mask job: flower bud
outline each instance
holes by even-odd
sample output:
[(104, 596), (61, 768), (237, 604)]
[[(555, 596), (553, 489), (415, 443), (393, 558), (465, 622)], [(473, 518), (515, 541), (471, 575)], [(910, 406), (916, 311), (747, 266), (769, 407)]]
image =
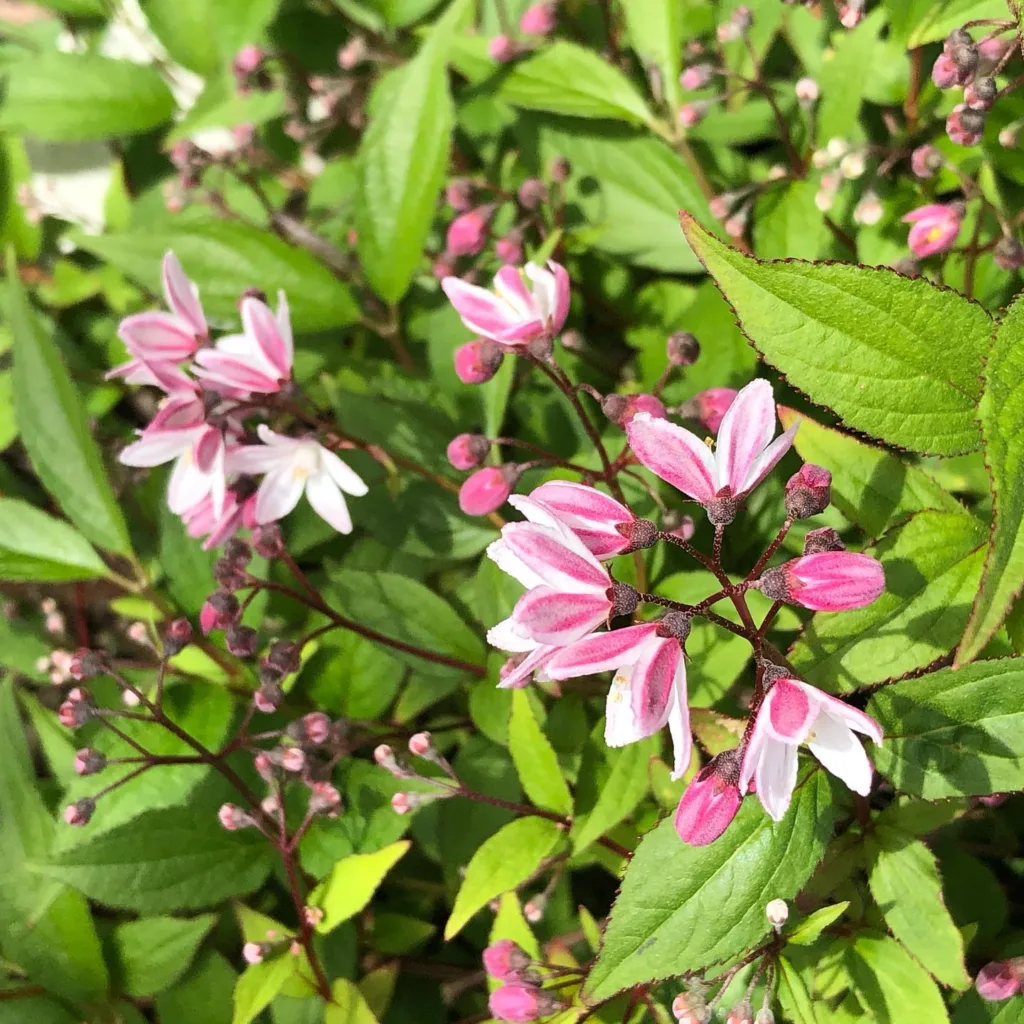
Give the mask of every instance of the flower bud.
[(491, 379), (501, 365), (503, 358), (503, 352), (499, 345), (490, 339), (476, 339), (459, 347), (454, 354), (454, 365), (457, 376), (464, 384), (481, 384)]
[(282, 640), (276, 640), (271, 645), (265, 660), (265, 664), (270, 666), (278, 671), (282, 677), (297, 672), (300, 667), (300, 648), (296, 644)]
[(931, 76), (933, 82), (939, 89), (948, 89), (963, 84), (960, 71), (949, 55), (942, 53), (936, 59), (932, 67)]
[(81, 776), (93, 775), (101, 771), (106, 767), (107, 761), (106, 755), (94, 748), (86, 747), (77, 751), (74, 760), (74, 771)]
[(608, 592), (608, 596), (612, 603), (611, 617), (631, 615), (640, 603), (640, 594), (634, 587), (629, 584), (621, 582), (614, 582)]
[(850, 29), (854, 28), (864, 19), (864, 0), (840, 0), (837, 6), (837, 10), (840, 22), (845, 28)]
[(105, 672), (105, 659), (102, 653), (85, 648), (80, 648), (74, 652), (68, 665), (67, 674), (76, 681), (84, 681), (95, 677)]
[(725, 414), (737, 395), (737, 391), (730, 388), (712, 388), (699, 393), (680, 407), (680, 414), (686, 418), (697, 419), (703, 428), (712, 433), (717, 433)]
[(446, 250), (454, 256), (468, 256), (478, 254), (483, 248), (487, 240), (490, 215), (492, 211), (490, 207), (481, 207), (462, 214), (449, 225), (446, 237)]
[(95, 708), (89, 693), (83, 689), (76, 687), (69, 691), (65, 700), (58, 709), (57, 716), (61, 724), (68, 728), (77, 728), (85, 724), (94, 714)]
[(787, 516), (792, 519), (805, 519), (824, 512), (830, 503), (831, 473), (822, 467), (809, 463), (804, 465), (786, 482), (784, 503)]
[(562, 1003), (550, 993), (534, 985), (515, 981), (509, 982), (494, 990), (489, 996), (489, 1010), (495, 1020), (523, 1024), (554, 1013), (563, 1007)]
[(517, 232), (513, 232), (497, 240), (495, 244), (495, 254), (501, 263), (515, 265), (521, 263), (523, 259), (523, 252), (521, 238)]
[(775, 1017), (769, 1006), (763, 1006), (754, 1019), (754, 1024), (775, 1024)]
[(285, 771), (297, 774), (303, 771), (306, 766), (306, 755), (300, 747), (288, 747), (279, 752), (278, 759), (280, 765)]
[(675, 332), (668, 337), (666, 347), (668, 361), (674, 365), (684, 367), (692, 365), (696, 362), (700, 354), (700, 345), (698, 340), (692, 333), (683, 331)]
[(307, 905), (303, 908), (302, 915), (304, 921), (312, 927), (315, 927), (323, 921), (325, 914), (322, 908)]
[(309, 811), (314, 814), (325, 813), (329, 816), (336, 816), (341, 806), (341, 796), (337, 789), (329, 782), (318, 782), (313, 784), (310, 790)]
[(546, 188), (543, 182), (536, 178), (527, 178), (519, 187), (517, 194), (518, 202), (524, 209), (532, 211), (540, 206), (546, 198)]
[(691, 616), (685, 612), (675, 611), (669, 611), (658, 622), (656, 635), (665, 638), (674, 638), (681, 644), (685, 644), (691, 631)]
[(773, 899), (765, 907), (766, 918), (775, 928), (781, 928), (788, 921), (789, 911), (788, 905), (785, 900), (779, 899)]
[(527, 35), (547, 36), (552, 32), (556, 24), (556, 17), (555, 4), (551, 2), (539, 2), (530, 5), (522, 15), (519, 26), (521, 32)]
[(998, 91), (995, 80), (991, 77), (977, 78), (965, 88), (964, 100), (968, 107), (985, 111), (991, 108), (996, 98)]
[(467, 211), (471, 208), (473, 187), (472, 182), (467, 179), (459, 178), (451, 181), (448, 185), (446, 191), (446, 198), (449, 204), (457, 211), (462, 212)]
[(356, 36), (351, 39), (339, 49), (337, 56), (337, 62), (340, 69), (349, 71), (353, 69), (365, 58), (367, 51), (366, 42), (362, 37)]
[(642, 550), (654, 546), (658, 541), (658, 527), (649, 520), (636, 518), (629, 521), (616, 524), (615, 530), (630, 543), (626, 551)]
[(455, 469), (462, 470), (472, 469), (479, 465), (486, 457), (490, 450), (490, 442), (483, 435), (463, 433), (456, 436), (447, 446), (446, 453), (449, 462)]
[(280, 526), (276, 523), (272, 523), (258, 526), (252, 530), (252, 542), (257, 553), (266, 558), (271, 559), (279, 557), (285, 551)]
[(853, 219), (858, 225), (869, 226), (877, 224), (882, 218), (884, 214), (884, 207), (878, 195), (872, 190), (868, 190), (858, 202), (853, 211)]
[(558, 183), (564, 183), (570, 177), (571, 171), (571, 163), (564, 157), (557, 157), (550, 163), (550, 174), (552, 179)]
[(499, 467), (485, 467), (474, 472), (461, 486), (458, 497), (460, 508), (466, 515), (483, 516), (495, 511), (507, 500), (519, 475), (519, 469), (510, 463)]
[(947, 119), (946, 126), (947, 134), (952, 141), (963, 146), (971, 146), (976, 144), (981, 140), (985, 125), (985, 111), (973, 108), (960, 104), (952, 111)]
[(398, 792), (393, 795), (391, 801), (391, 805), (394, 812), (400, 815), (408, 814), (412, 808), (412, 804), (407, 793), (403, 792)]
[(220, 590), (213, 593), (204, 604), (200, 614), (200, 623), (204, 636), (214, 630), (223, 630), (236, 622), (240, 612), (240, 606), (236, 596), (226, 591)]
[(806, 76), (799, 78), (795, 84), (795, 94), (799, 102), (805, 106), (810, 106), (818, 100), (820, 93), (819, 84), (812, 78)]
[(1019, 138), (1020, 124), (1014, 123), (1004, 128), (999, 132), (998, 139), (999, 144), (1004, 148), (1016, 148), (1018, 144)]
[(73, 826), (83, 826), (89, 823), (96, 809), (96, 803), (92, 798), (84, 797), (66, 807), (64, 811), (64, 820), (66, 824)]
[(266, 751), (259, 751), (254, 758), (254, 767), (260, 776), (266, 781), (271, 781), (274, 775), (274, 771), (275, 765)]
[(680, 85), (687, 90), (697, 90), (707, 85), (711, 80), (715, 69), (709, 62), (688, 66), (679, 77)]
[(766, 570), (753, 586), (775, 601), (795, 603), (815, 611), (844, 611), (863, 607), (873, 602), (885, 588), (884, 570), (877, 560), (865, 554), (841, 551), (807, 555), (788, 561), (777, 567)]
[(840, 552), (846, 550), (845, 545), (836, 530), (829, 526), (809, 531), (805, 537), (803, 551), (804, 555), (811, 555), (826, 552)]
[(225, 803), (219, 809), (217, 815), (221, 826), (228, 832), (250, 827), (254, 824), (252, 818), (242, 809), (231, 803)]
[(264, 948), (262, 944), (253, 942), (248, 942), (243, 945), (242, 956), (246, 963), (253, 965), (263, 962), (265, 954)]
[(266, 714), (272, 713), (278, 709), (283, 699), (283, 692), (279, 682), (271, 680), (264, 680), (253, 696), (253, 703), (257, 710)]
[(495, 61), (499, 63), (506, 63), (511, 61), (518, 55), (518, 48), (515, 42), (507, 35), (501, 34), (489, 40), (487, 47), (488, 55)]
[(321, 712), (313, 712), (304, 716), (302, 723), (305, 740), (312, 745), (321, 745), (329, 738), (331, 729), (331, 720), (327, 715)]
[(975, 984), (978, 994), (987, 1001), (1002, 1001), (1021, 992), (1024, 987), (1024, 959), (997, 961), (986, 964), (978, 973)]
[(734, 192), (724, 192), (712, 198), (709, 202), (709, 210), (712, 216), (719, 221), (724, 221), (741, 197), (741, 194)]
[(416, 756), (425, 757), (432, 752), (433, 748), (432, 739), (429, 732), (420, 732), (411, 736), (408, 742), (408, 748), (410, 753)]
[(245, 569), (233, 561), (223, 556), (216, 559), (213, 566), (212, 574), (220, 590), (228, 593), (239, 590), (247, 584), (247, 574)]
[(925, 144), (914, 149), (911, 155), (911, 167), (914, 174), (921, 179), (932, 177), (942, 167), (942, 156), (936, 147), (930, 144)]
[(997, 244), (993, 253), (994, 260), (1001, 269), (1011, 271), (1024, 265), (1024, 246), (1015, 238), (1004, 237)]
[(681, 126), (687, 128), (693, 128), (700, 124), (706, 116), (710, 108), (710, 104), (706, 101), (696, 101), (685, 104), (678, 109), (676, 116), (677, 123)]
[(974, 74), (978, 66), (980, 54), (974, 41), (967, 42), (962, 40), (948, 47), (945, 53), (957, 69), (960, 79), (957, 84), (965, 84)]
[(675, 814), (674, 823), (675, 830), (682, 840), (692, 846), (708, 845), (722, 835), (737, 813), (742, 800), (738, 787), (741, 758), (737, 747), (717, 755), (694, 777), (683, 794)]
[(239, 624), (233, 624), (225, 632), (225, 643), (228, 650), (231, 654), (239, 658), (246, 659), (254, 656), (259, 646), (259, 640), (257, 631), (251, 627)]

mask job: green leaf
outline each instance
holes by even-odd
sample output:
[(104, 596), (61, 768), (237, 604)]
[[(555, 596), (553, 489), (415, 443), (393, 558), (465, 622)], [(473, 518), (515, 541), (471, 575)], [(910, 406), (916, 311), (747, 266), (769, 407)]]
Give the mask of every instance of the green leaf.
[[(724, 245), (684, 214), (683, 224), (688, 240), (736, 312), (745, 334), (767, 361), (816, 402), (834, 410), (849, 426), (892, 444), (925, 454), (953, 455), (975, 449), (979, 440), (975, 418), (983, 359), (991, 337), (991, 322), (984, 310), (953, 291), (938, 288), (923, 278), (909, 279), (889, 270), (848, 265), (758, 261)], [(947, 339), (942, 360), (935, 357), (935, 338)]]
[(821, 99), (816, 112), (816, 123), (819, 145), (833, 138), (851, 139), (864, 136), (859, 124), (859, 116), (866, 88), (872, 76), (877, 75), (878, 64), (876, 59), (878, 35), (886, 20), (884, 12), (876, 9), (853, 30), (840, 33), (832, 58), (823, 62), (818, 76), (821, 93)]
[(572, 797), (552, 746), (537, 722), (526, 691), (519, 688), (513, 692), (511, 717), (509, 727), (509, 748), (524, 790), (532, 802), (538, 807), (564, 815), (571, 815), (573, 807)]
[(681, 4), (673, 0), (623, 0), (622, 6), (631, 45), (644, 64), (656, 66), (660, 72), (667, 105), (673, 111), (681, 105), (681, 89), (679, 81), (686, 15)]
[(370, 123), (361, 140), (356, 161), (357, 181), (355, 209), (359, 259), (370, 285), (385, 300), (394, 304), (405, 294), (420, 263), (447, 167), (454, 117), (446, 69), (448, 32), (436, 28), (417, 56), (386, 80)]
[(564, 832), (556, 823), (540, 817), (522, 817), (505, 825), (482, 844), (469, 862), (444, 933), (445, 940), (449, 940), (459, 933), (474, 915), (493, 899), (516, 888), (528, 879), (563, 842)]
[(758, 202), (754, 223), (753, 236), (755, 250), (762, 259), (778, 259), (790, 257), (812, 260), (824, 257), (831, 247), (832, 235), (814, 201), (818, 188), (816, 182), (797, 180), (766, 192)]
[(174, 102), (170, 91), (155, 67), (88, 54), (54, 53), (41, 54), (7, 66), (7, 91), (0, 109), (0, 128), (15, 134), (27, 134), (44, 141), (73, 141), (92, 140), (147, 131), (169, 120), (174, 109)]
[(801, 424), (794, 438), (794, 447), (803, 460), (828, 468), (832, 475), (831, 501), (847, 519), (859, 526), (871, 537), (879, 537), (889, 528), (905, 520), (913, 513), (929, 509), (964, 513), (963, 506), (926, 472), (903, 461), (881, 448), (858, 440), (850, 435), (823, 426), (791, 409), (779, 407), (779, 418), (785, 430), (799, 420)]
[[(416, 580), (391, 573), (373, 573), (344, 569), (331, 572), (331, 602), (344, 615), (381, 634), (416, 648), (476, 665), (483, 665), (484, 649), (481, 641), (443, 599)], [(449, 675), (467, 670), (431, 661), (388, 645), (381, 645), (394, 657), (416, 669), (420, 674)]]
[(683, 845), (668, 817), (642, 840), (629, 865), (605, 932), (603, 945), (586, 987), (587, 997), (598, 1002), (635, 985), (686, 973), (741, 953), (756, 944), (769, 928), (763, 907), (773, 898), (791, 899), (802, 888), (823, 855), (831, 833), (834, 814), (832, 784), (824, 771), (805, 772), (784, 821), (774, 824), (754, 800), (746, 800), (723, 836), (706, 847)]
[(950, 32), (968, 22), (978, 19), (1007, 18), (1007, 6), (1005, 0), (933, 0), (932, 5), (910, 34), (907, 44), (907, 49), (912, 49), (928, 43), (944, 39)]
[(114, 930), (114, 942), (118, 952), (122, 974), (123, 992), (134, 997), (147, 997), (163, 990), (175, 982), (189, 967), (202, 941), (217, 919), (213, 914), (190, 919), (156, 917), (121, 923)]
[(861, 931), (854, 942), (846, 959), (856, 992), (862, 1003), (878, 1021), (893, 1021), (912, 1020), (917, 1024), (940, 1024), (949, 1020), (940, 991), (926, 971), (893, 938)]
[(792, 664), (810, 681), (834, 692), (844, 692), (900, 676), (932, 664), (955, 647), (967, 620), (981, 571), (985, 533), (982, 523), (960, 512), (956, 513), (926, 511), (918, 514), (901, 527), (887, 533), (871, 551), (881, 561), (886, 577), (886, 591), (866, 608), (842, 613), (816, 614), (789, 655)]
[(131, 549), (123, 514), (108, 481), (97, 445), (90, 433), (82, 403), (49, 331), (32, 310), (19, 280), (13, 256), (8, 255), (8, 316), (13, 338), (15, 410), (22, 440), (36, 474), (70, 520), (97, 546), (127, 556)]
[(796, 945), (811, 945), (815, 943), (822, 933), (843, 915), (849, 906), (849, 900), (823, 907), (816, 911), (801, 922), (791, 931), (786, 934), (786, 943)]
[(130, 823), (35, 866), (41, 874), (61, 880), (97, 902), (149, 914), (206, 907), (257, 888), (265, 878), (270, 866), (270, 850), (263, 838), (254, 832), (229, 833), (219, 827), (214, 814), (182, 808), (171, 808), (142, 815)]
[(14, 384), (13, 375), (10, 370), (0, 371), (0, 452), (5, 450), (17, 439), (18, 429), (14, 407)]
[(316, 928), (321, 933), (329, 932), (364, 909), (368, 904), (390, 870), (408, 850), (411, 844), (407, 841), (399, 841), (373, 853), (353, 855), (342, 859), (336, 864), (327, 880), (314, 891), (307, 902), (323, 909), (325, 915)]
[(570, 836), (575, 853), (579, 853), (631, 814), (646, 794), (649, 786), (649, 766), (651, 757), (658, 752), (658, 740), (632, 743), (620, 749), (607, 751), (612, 770), (601, 785), (595, 805), (585, 816), (578, 815), (574, 821)]
[(821, 1005), (821, 1001), (812, 996), (802, 975), (786, 957), (780, 956), (778, 961), (779, 969), (779, 980), (778, 997), (786, 1018), (796, 1024), (825, 1024), (823, 1017), (819, 1016), (817, 1008)]
[(978, 412), (993, 495), (993, 524), (989, 550), (972, 614), (957, 652), (956, 664), (965, 664), (976, 657), (1002, 623), (1012, 603), (1024, 586), (1024, 434), (1021, 429), (1024, 418), (1024, 300), (1017, 299), (998, 325), (993, 346), (985, 367), (983, 392)]
[(638, 132), (620, 125), (589, 123), (567, 118), (546, 117), (523, 125), (538, 135), (525, 149), (538, 151), (533, 167), (539, 174), (555, 157), (563, 156), (571, 163), (572, 176), (567, 186), (567, 204), (580, 211), (587, 224), (570, 229), (583, 235), (587, 245), (645, 267), (672, 272), (695, 272), (701, 266), (685, 244), (680, 244), (677, 213), (681, 208), (692, 212), (702, 222), (712, 224), (707, 201), (692, 170), (667, 144), (645, 132)]
[(899, 791), (933, 801), (959, 795), (985, 795), (1024, 789), (1024, 662), (1021, 658), (978, 662), (958, 670), (947, 669), (885, 687), (872, 696), (865, 711), (878, 721), (887, 737), (883, 745), (873, 751), (876, 767)]
[(360, 989), (350, 981), (341, 977), (332, 984), (332, 1002), (327, 1006), (324, 1024), (378, 1024), (377, 1018), (367, 1003)]
[(275, 957), (247, 967), (236, 983), (234, 994), (234, 1011), (231, 1024), (248, 1024), (258, 1016), (273, 1000), (281, 991), (285, 985), (297, 972), (298, 960), (287, 951)]
[(626, 121), (634, 124), (651, 122), (652, 115), (642, 95), (628, 78), (594, 51), (565, 40), (556, 40), (503, 72), (497, 92), (499, 97), (514, 106), (556, 114), (588, 118), (603, 118)]
[(72, 527), (20, 500), (0, 497), (0, 580), (51, 582), (91, 579), (106, 576), (107, 568), (85, 538)]
[(253, 286), (274, 297), (280, 288), (287, 292), (293, 326), (297, 334), (346, 326), (358, 320), (359, 312), (347, 285), (337, 279), (321, 262), (302, 249), (287, 244), (264, 229), (236, 222), (204, 220), (197, 222), (101, 236), (75, 235), (78, 246), (100, 257), (157, 295), (161, 289), (161, 262), (166, 251), (174, 250), (189, 276), (199, 284), (203, 306), (212, 320), (234, 325), (238, 322), (237, 304), (242, 291)]
[(232, 998), (236, 977), (235, 972), (220, 954), (211, 952), (204, 955), (182, 980), (157, 995), (155, 1000), (160, 1024), (195, 1024), (198, 1020), (204, 1024), (230, 1024), (232, 1015)]
[(935, 857), (922, 842), (888, 827), (875, 832), (875, 854), (869, 870), (869, 883), (872, 895), (882, 912), (889, 929), (908, 951), (942, 984), (959, 989), (969, 988), (971, 981), (965, 970), (963, 939), (944, 902), (940, 875)]

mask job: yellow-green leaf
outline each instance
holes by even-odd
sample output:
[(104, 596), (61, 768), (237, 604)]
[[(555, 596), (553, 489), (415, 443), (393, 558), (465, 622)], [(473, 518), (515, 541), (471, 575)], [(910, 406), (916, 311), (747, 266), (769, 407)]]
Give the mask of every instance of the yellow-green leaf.
[(328, 932), (364, 909), (387, 874), (408, 850), (411, 844), (403, 839), (371, 854), (356, 854), (345, 858), (338, 862), (327, 879), (312, 895), (310, 903), (324, 910), (324, 917), (317, 927), (319, 932)]

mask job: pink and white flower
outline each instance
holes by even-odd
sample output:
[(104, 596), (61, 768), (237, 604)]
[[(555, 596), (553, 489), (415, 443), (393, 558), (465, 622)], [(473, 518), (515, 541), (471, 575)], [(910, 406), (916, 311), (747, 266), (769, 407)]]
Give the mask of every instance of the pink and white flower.
[(553, 519), (546, 525), (531, 522), (507, 524), (502, 530), (502, 537), (487, 548), (488, 556), (504, 571), (528, 588), (516, 604), (511, 616), (489, 630), (487, 637), (492, 646), (525, 657), (508, 667), (499, 684), (503, 688), (524, 686), (535, 672), (543, 671), (546, 664), (558, 650), (584, 638), (609, 618), (613, 610), (612, 581), (607, 571), (568, 528)]
[(189, 385), (188, 379), (176, 365), (191, 357), (209, 333), (196, 286), (187, 278), (174, 252), (167, 252), (161, 265), (164, 297), (171, 312), (152, 311), (131, 315), (121, 321), (117, 331), (132, 359), (107, 372), (106, 378), (123, 377), (131, 384), (160, 386), (169, 392)]
[[(674, 755), (673, 779), (681, 778), (689, 765), (692, 742), (689, 720), (685, 664), (678, 628), (671, 613), (664, 620), (591, 635), (557, 652), (544, 665), (545, 676), (554, 681), (615, 670), (606, 703), (605, 741), (610, 747), (620, 747), (655, 734), (668, 724), (673, 741)], [(684, 633), (690, 628), (687, 620)]]
[(320, 517), (344, 535), (350, 533), (353, 527), (344, 494), (360, 497), (367, 493), (367, 487), (363, 480), (336, 455), (311, 437), (293, 438), (275, 433), (264, 424), (259, 424), (258, 434), (264, 446), (241, 446), (231, 453), (230, 470), (245, 474), (265, 474), (256, 494), (254, 521), (259, 525), (275, 522), (294, 510), (303, 494)]
[(869, 555), (844, 551), (827, 551), (802, 556), (765, 571), (753, 586), (774, 600), (796, 603), (814, 611), (838, 612), (851, 610), (871, 604), (885, 589), (885, 576), (881, 563)]
[[(451, 276), (442, 279), (442, 288), (467, 327), (476, 334), (509, 345), (523, 345), (542, 337), (552, 337), (560, 331), (568, 315), (570, 292), (569, 278), (565, 268), (550, 260), (546, 269), (528, 262), (522, 271), (510, 266), (502, 267), (495, 276), (493, 292)], [(532, 284), (531, 290), (523, 280), (524, 275)]]
[(572, 531), (594, 556), (601, 560), (610, 559), (631, 547), (635, 519), (631, 511), (619, 502), (592, 487), (564, 480), (554, 480), (543, 484), (530, 493), (528, 500), (515, 496), (509, 501), (531, 521), (538, 521), (535, 508), (539, 505)]
[(722, 835), (740, 808), (742, 797), (737, 785), (740, 771), (740, 757), (738, 747), (716, 755), (691, 781), (679, 802), (674, 818), (675, 830), (682, 840), (692, 846), (708, 845)]
[(854, 734), (863, 734), (877, 744), (883, 743), (883, 733), (878, 723), (862, 712), (796, 679), (781, 677), (770, 687), (759, 709), (744, 753), (738, 790), (745, 794), (753, 781), (758, 796), (769, 815), (777, 821), (783, 818), (789, 806), (797, 777), (797, 749), (804, 743), (823, 766), (856, 793), (867, 797), (871, 787), (873, 768), (861, 743)]
[(912, 225), (908, 238), (908, 245), (916, 257), (923, 258), (946, 251), (955, 241), (960, 229), (963, 213), (962, 205), (955, 203), (950, 204), (931, 204), (920, 207), (905, 215), (901, 220)]
[(252, 528), (257, 525), (255, 518), (256, 494), (252, 493), (241, 497), (236, 485), (228, 487), (223, 508), (219, 516), (214, 510), (212, 497), (208, 496), (182, 514), (188, 535), (194, 538), (205, 537), (202, 550), (211, 550), (219, 547), (242, 528)]
[(247, 296), (241, 302), (242, 333), (221, 337), (213, 348), (201, 349), (195, 356), (196, 374), (209, 387), (223, 394), (234, 397), (245, 397), (253, 393), (265, 394), (276, 393), (291, 376), (294, 353), (293, 338), (287, 301), (283, 290), (279, 295), (276, 315), (259, 299)]
[(626, 427), (627, 436), (636, 458), (656, 475), (703, 505), (715, 524), (731, 523), (740, 501), (764, 479), (790, 448), (798, 422), (772, 441), (776, 422), (776, 409), (770, 384), (763, 380), (754, 380), (739, 392), (722, 418), (714, 452), (695, 434), (666, 420), (639, 413)]

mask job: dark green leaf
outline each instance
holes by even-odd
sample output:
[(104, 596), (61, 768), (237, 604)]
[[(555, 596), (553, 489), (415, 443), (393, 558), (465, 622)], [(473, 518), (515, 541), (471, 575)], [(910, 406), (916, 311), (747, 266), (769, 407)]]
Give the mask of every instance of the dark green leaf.
[(106, 575), (107, 568), (86, 539), (71, 526), (17, 499), (0, 498), (0, 579), (12, 581), (62, 581), (92, 579)]
[(172, 984), (188, 969), (202, 941), (217, 919), (212, 914), (191, 919), (164, 917), (154, 917), (118, 924), (114, 934), (114, 939), (119, 955), (125, 993), (135, 997), (151, 996)]
[(538, 807), (564, 815), (572, 814), (573, 802), (553, 748), (538, 723), (525, 690), (514, 690), (508, 740), (510, 752), (524, 790), (532, 802)]

